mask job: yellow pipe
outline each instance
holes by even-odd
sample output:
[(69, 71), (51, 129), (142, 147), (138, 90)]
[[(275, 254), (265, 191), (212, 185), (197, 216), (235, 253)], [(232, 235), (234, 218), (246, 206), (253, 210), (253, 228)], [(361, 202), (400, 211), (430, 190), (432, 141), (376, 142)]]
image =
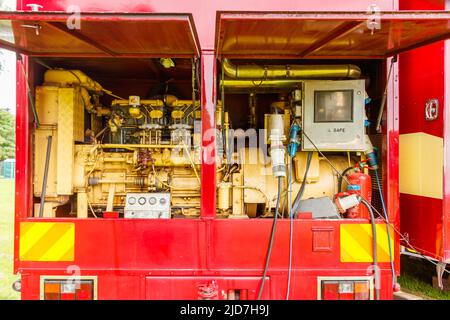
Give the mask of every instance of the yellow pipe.
[[(158, 99), (153, 99), (155, 100), (140, 100), (140, 104), (142, 105), (146, 105), (154, 107), (160, 107), (164, 106), (164, 102), (163, 101)], [(129, 100), (128, 100), (117, 99), (112, 101), (111, 105), (128, 106), (129, 104)]]
[(125, 148), (127, 149), (132, 148), (130, 149), (139, 148), (183, 148), (183, 146), (181, 145), (163, 145), (137, 144), (98, 144), (97, 146), (101, 148)]
[(282, 88), (290, 88), (297, 87), (301, 84), (301, 80), (288, 79), (278, 80), (243, 80), (239, 79), (233, 80), (226, 79), (221, 81), (221, 85), (225, 88), (234, 89), (245, 89), (252, 88), (259, 89)]
[(62, 86), (66, 86), (72, 84), (78, 84), (83, 87), (91, 91), (100, 91), (104, 88), (97, 82), (93, 80), (80, 70), (51, 69), (52, 70), (47, 70), (44, 74), (44, 83), (50, 84), (52, 83), (56, 83)]
[(360, 68), (354, 65), (349, 64), (339, 65), (268, 65), (264, 66), (256, 65), (234, 65), (227, 59), (223, 59), (223, 66), (226, 76), (233, 79), (304, 79), (327, 78), (359, 78), (361, 74)]

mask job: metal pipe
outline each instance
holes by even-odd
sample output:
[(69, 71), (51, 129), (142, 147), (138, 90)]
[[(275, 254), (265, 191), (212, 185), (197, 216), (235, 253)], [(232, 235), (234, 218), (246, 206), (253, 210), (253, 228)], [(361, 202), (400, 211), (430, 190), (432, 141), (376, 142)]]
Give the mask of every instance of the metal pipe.
[(136, 148), (145, 148), (166, 149), (177, 148), (181, 148), (184, 146), (180, 145), (173, 145), (153, 144), (97, 144), (96, 147), (103, 148), (111, 148), (126, 149), (130, 149), (134, 150)]
[(381, 102), (376, 124), (376, 131), (381, 134), (381, 123), (385, 105), (387, 97), (387, 93), (394, 63), (398, 60), (396, 56), (391, 59), (391, 63), (390, 65), (386, 83)]
[[(164, 102), (161, 100), (156, 99), (152, 100), (151, 100), (143, 99), (145, 100), (140, 100), (140, 105), (147, 105), (153, 107), (160, 107), (164, 106)], [(125, 99), (115, 99), (117, 100), (113, 100), (111, 104), (113, 106), (117, 105), (120, 106), (128, 106), (129, 104), (129, 100)]]
[(279, 88), (287, 88), (285, 89), (297, 88), (301, 85), (301, 80), (289, 79), (267, 80), (252, 80), (230, 79), (221, 80), (221, 85), (225, 89), (231, 89), (235, 90), (252, 88), (253, 92), (266, 91), (272, 89), (277, 89), (276, 92), (279, 92)]
[(41, 198), (39, 212), (39, 218), (43, 218), (43, 213), (45, 202), (45, 198), (47, 183), (48, 174), (50, 158), (51, 154), (52, 137), (50, 134), (48, 137), (45, 163), (43, 180), (42, 185), (41, 194)]
[(227, 59), (223, 59), (222, 63), (224, 71), (227, 77), (234, 79), (305, 79), (328, 78), (351, 78), (355, 79), (360, 77), (361, 71), (358, 66), (349, 64), (339, 65), (267, 65), (263, 66), (257, 65), (234, 65)]

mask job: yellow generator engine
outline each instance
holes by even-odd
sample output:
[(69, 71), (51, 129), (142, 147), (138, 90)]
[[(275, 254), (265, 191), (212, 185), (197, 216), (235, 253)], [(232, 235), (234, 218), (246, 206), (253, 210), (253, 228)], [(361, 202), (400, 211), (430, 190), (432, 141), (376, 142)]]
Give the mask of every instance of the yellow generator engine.
[[(54, 216), (101, 217), (110, 212), (125, 218), (155, 218), (196, 217), (200, 215), (201, 125), (201, 110), (193, 89), (192, 99), (179, 99), (174, 95), (166, 94), (144, 99), (137, 95), (129, 95), (127, 100), (114, 95), (79, 70), (52, 69), (45, 72), (43, 84), (36, 88), (36, 108), (41, 124), (34, 132), (34, 179), (35, 215)], [(366, 130), (365, 79), (354, 79), (360, 75), (356, 66), (352, 66), (351, 79), (345, 80), (333, 68), (330, 77), (339, 76), (340, 80), (308, 79), (287, 80), (289, 87), (281, 79), (268, 82), (279, 98), (274, 100), (272, 95), (261, 94), (258, 90), (267, 90), (267, 86), (256, 86), (254, 81), (238, 79), (226, 79), (221, 82), (222, 100), (216, 102), (217, 143), (216, 147), (217, 183), (215, 187), (217, 192), (217, 214), (221, 217), (235, 218), (264, 217), (276, 214), (287, 216), (293, 212), (312, 212), (314, 218), (340, 218), (343, 202), (356, 206), (355, 196), (341, 200), (336, 198), (342, 190), (341, 172), (354, 167), (375, 153)], [(230, 98), (229, 94), (236, 90), (247, 95), (247, 109), (239, 102), (223, 103)], [(249, 116), (246, 131), (234, 124), (242, 115)], [(231, 76), (253, 76), (245, 68), (254, 69), (243, 65), (239, 74), (230, 73)], [(314, 68), (323, 68), (312, 65), (309, 70), (315, 75)], [(260, 100), (265, 100), (265, 109), (259, 104)]]
[[(191, 100), (180, 100), (168, 94), (161, 99), (142, 100), (137, 96), (130, 96), (128, 100), (114, 99), (108, 108), (98, 104), (98, 96), (102, 94), (102, 87), (79, 71), (51, 70), (46, 72), (44, 84), (36, 89), (36, 106), (42, 125), (35, 131), (35, 148), (34, 193), (37, 198), (42, 196), (41, 188), (46, 160), (45, 141), (50, 135), (55, 143), (51, 146), (46, 186), (44, 216), (52, 217), (57, 215), (58, 209), (68, 205), (71, 212), (80, 218), (95, 216), (104, 212), (122, 211), (125, 217), (164, 217), (169, 218), (173, 215), (195, 216), (199, 214), (200, 202), (200, 119), (199, 103)], [(85, 130), (85, 109), (89, 115), (91, 126)], [(39, 211), (41, 205), (35, 204), (35, 216)], [(148, 215), (148, 211), (154, 212), (156, 216)], [(137, 209), (134, 199), (141, 206)], [(159, 195), (154, 200), (152, 194)]]

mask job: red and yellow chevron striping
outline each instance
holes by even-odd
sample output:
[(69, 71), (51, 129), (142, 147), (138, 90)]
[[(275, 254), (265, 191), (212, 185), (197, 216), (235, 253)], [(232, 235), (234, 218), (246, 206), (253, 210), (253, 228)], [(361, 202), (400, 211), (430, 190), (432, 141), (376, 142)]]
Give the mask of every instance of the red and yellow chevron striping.
[[(342, 224), (340, 227), (340, 246), (341, 250), (340, 259), (341, 262), (373, 262), (373, 249), (371, 224)], [(386, 227), (387, 226), (376, 224), (377, 240), (377, 254), (378, 262), (389, 262), (389, 251)], [(391, 248), (394, 249), (394, 236), (391, 228)]]
[(40, 222), (22, 222), (20, 225), (20, 235), (19, 256), (21, 261), (74, 261), (75, 227), (74, 223), (62, 223)]

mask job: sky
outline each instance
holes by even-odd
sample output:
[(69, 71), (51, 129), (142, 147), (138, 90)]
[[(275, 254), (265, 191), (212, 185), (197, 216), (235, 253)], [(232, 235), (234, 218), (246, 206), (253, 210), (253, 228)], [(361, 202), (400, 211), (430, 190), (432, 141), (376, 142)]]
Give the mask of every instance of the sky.
[[(9, 109), (13, 113), (15, 113), (16, 97), (15, 90), (16, 92), (16, 74), (15, 53), (6, 50), (0, 49), (0, 109)], [(15, 6), (15, 0), (0, 0), (0, 10), (13, 10)]]
[(15, 96), (16, 86), (16, 71), (15, 66), (16, 56), (13, 52), (5, 50), (0, 50), (0, 61), (1, 65), (0, 78), (0, 109), (9, 109), (11, 113), (15, 113), (16, 95)]

